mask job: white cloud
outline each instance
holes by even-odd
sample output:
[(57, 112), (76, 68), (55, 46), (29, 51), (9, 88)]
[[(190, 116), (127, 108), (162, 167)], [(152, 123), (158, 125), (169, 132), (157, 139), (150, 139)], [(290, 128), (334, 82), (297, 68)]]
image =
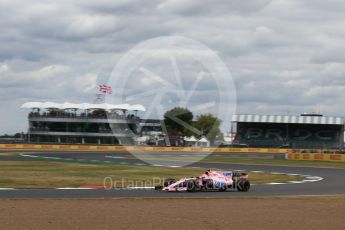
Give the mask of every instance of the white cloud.
[(212, 0), (214, 1), (206, 0), (191, 0), (187, 1), (181, 0), (166, 0), (159, 4), (157, 8), (164, 11), (169, 11), (175, 13), (182, 14), (188, 16), (196, 14), (208, 15), (221, 14), (225, 14), (231, 12), (237, 12), (246, 13), (258, 11), (263, 8), (271, 2), (271, 0), (248, 0), (244, 1), (240, 0)]
[(65, 74), (69, 73), (70, 71), (70, 67), (62, 65), (48, 65), (50, 66), (45, 66), (37, 70), (32, 71), (23, 76), (29, 80), (41, 80), (48, 79), (52, 77), (58, 77), (63, 78)]
[(2, 73), (8, 71), (8, 66), (9, 65), (5, 64), (0, 63), (0, 73)]
[(82, 92), (87, 93), (91, 93), (96, 89), (97, 85), (97, 76), (96, 74), (92, 74), (90, 73), (76, 78), (74, 82), (77, 89), (80, 89)]
[(116, 30), (118, 27), (118, 21), (116, 17), (115, 16), (107, 15), (92, 15), (82, 14), (84, 15), (79, 15), (70, 19), (70, 23), (67, 27), (65, 34), (65, 36), (69, 36), (88, 37), (92, 36), (93, 37), (98, 37)]

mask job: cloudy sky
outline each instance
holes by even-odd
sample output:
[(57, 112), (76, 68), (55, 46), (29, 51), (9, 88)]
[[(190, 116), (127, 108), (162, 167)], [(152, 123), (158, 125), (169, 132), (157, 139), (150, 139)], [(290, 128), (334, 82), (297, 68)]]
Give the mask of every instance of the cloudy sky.
[[(345, 0), (201, 0), (140, 0), (61, 0), (57, 1), (17, 0), (0, 0), (0, 134), (24, 131), (27, 127), (27, 111), (18, 109), (26, 101), (91, 102), (97, 90), (97, 84), (108, 78), (113, 69), (126, 52), (145, 40), (163, 36), (182, 36), (199, 42), (215, 52), (225, 64), (231, 73), (237, 94), (237, 113), (282, 114), (296, 114), (318, 110), (324, 114), (341, 116), (345, 115)], [(195, 101), (206, 102), (205, 98), (215, 97), (217, 89), (206, 81), (197, 88)], [(181, 78), (185, 80), (198, 73), (186, 66), (181, 69)], [(148, 91), (145, 87), (153, 85), (137, 79), (141, 93)], [(140, 101), (148, 108), (151, 99)], [(172, 107), (175, 101), (168, 99)]]

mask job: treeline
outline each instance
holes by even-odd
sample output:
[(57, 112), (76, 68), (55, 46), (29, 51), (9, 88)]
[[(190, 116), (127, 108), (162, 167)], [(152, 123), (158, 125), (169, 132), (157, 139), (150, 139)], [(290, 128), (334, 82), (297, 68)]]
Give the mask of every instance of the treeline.
[(180, 107), (176, 107), (167, 111), (164, 115), (164, 122), (166, 130), (169, 136), (173, 135), (186, 136), (194, 136), (199, 138), (204, 135), (212, 144), (216, 141), (214, 140), (222, 139), (222, 134), (220, 128), (221, 120), (210, 113), (204, 114), (199, 115), (194, 118), (193, 113), (189, 109)]
[(0, 135), (0, 138), (20, 138), (25, 134), (20, 133), (16, 133), (13, 135), (6, 134)]

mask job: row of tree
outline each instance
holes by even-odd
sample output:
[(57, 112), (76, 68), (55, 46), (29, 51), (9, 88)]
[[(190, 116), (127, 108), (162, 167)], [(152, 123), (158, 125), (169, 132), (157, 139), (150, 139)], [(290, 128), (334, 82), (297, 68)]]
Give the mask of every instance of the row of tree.
[(169, 136), (173, 135), (186, 136), (195, 136), (199, 138), (202, 136), (204, 136), (213, 144), (216, 139), (222, 137), (222, 132), (221, 134), (220, 128), (221, 120), (210, 113), (199, 115), (194, 119), (194, 116), (192, 112), (186, 108), (176, 107), (164, 113), (164, 123)]

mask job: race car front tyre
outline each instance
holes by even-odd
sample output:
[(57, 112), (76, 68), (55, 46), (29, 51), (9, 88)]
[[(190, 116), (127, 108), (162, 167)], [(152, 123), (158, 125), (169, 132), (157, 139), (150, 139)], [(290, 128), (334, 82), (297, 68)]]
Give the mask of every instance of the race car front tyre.
[(196, 192), (196, 185), (194, 181), (188, 181), (187, 184), (187, 192)]
[(155, 186), (155, 190), (162, 190), (163, 188), (163, 186)]
[(171, 178), (167, 179), (164, 181), (164, 187), (166, 187), (176, 182), (176, 180)]

